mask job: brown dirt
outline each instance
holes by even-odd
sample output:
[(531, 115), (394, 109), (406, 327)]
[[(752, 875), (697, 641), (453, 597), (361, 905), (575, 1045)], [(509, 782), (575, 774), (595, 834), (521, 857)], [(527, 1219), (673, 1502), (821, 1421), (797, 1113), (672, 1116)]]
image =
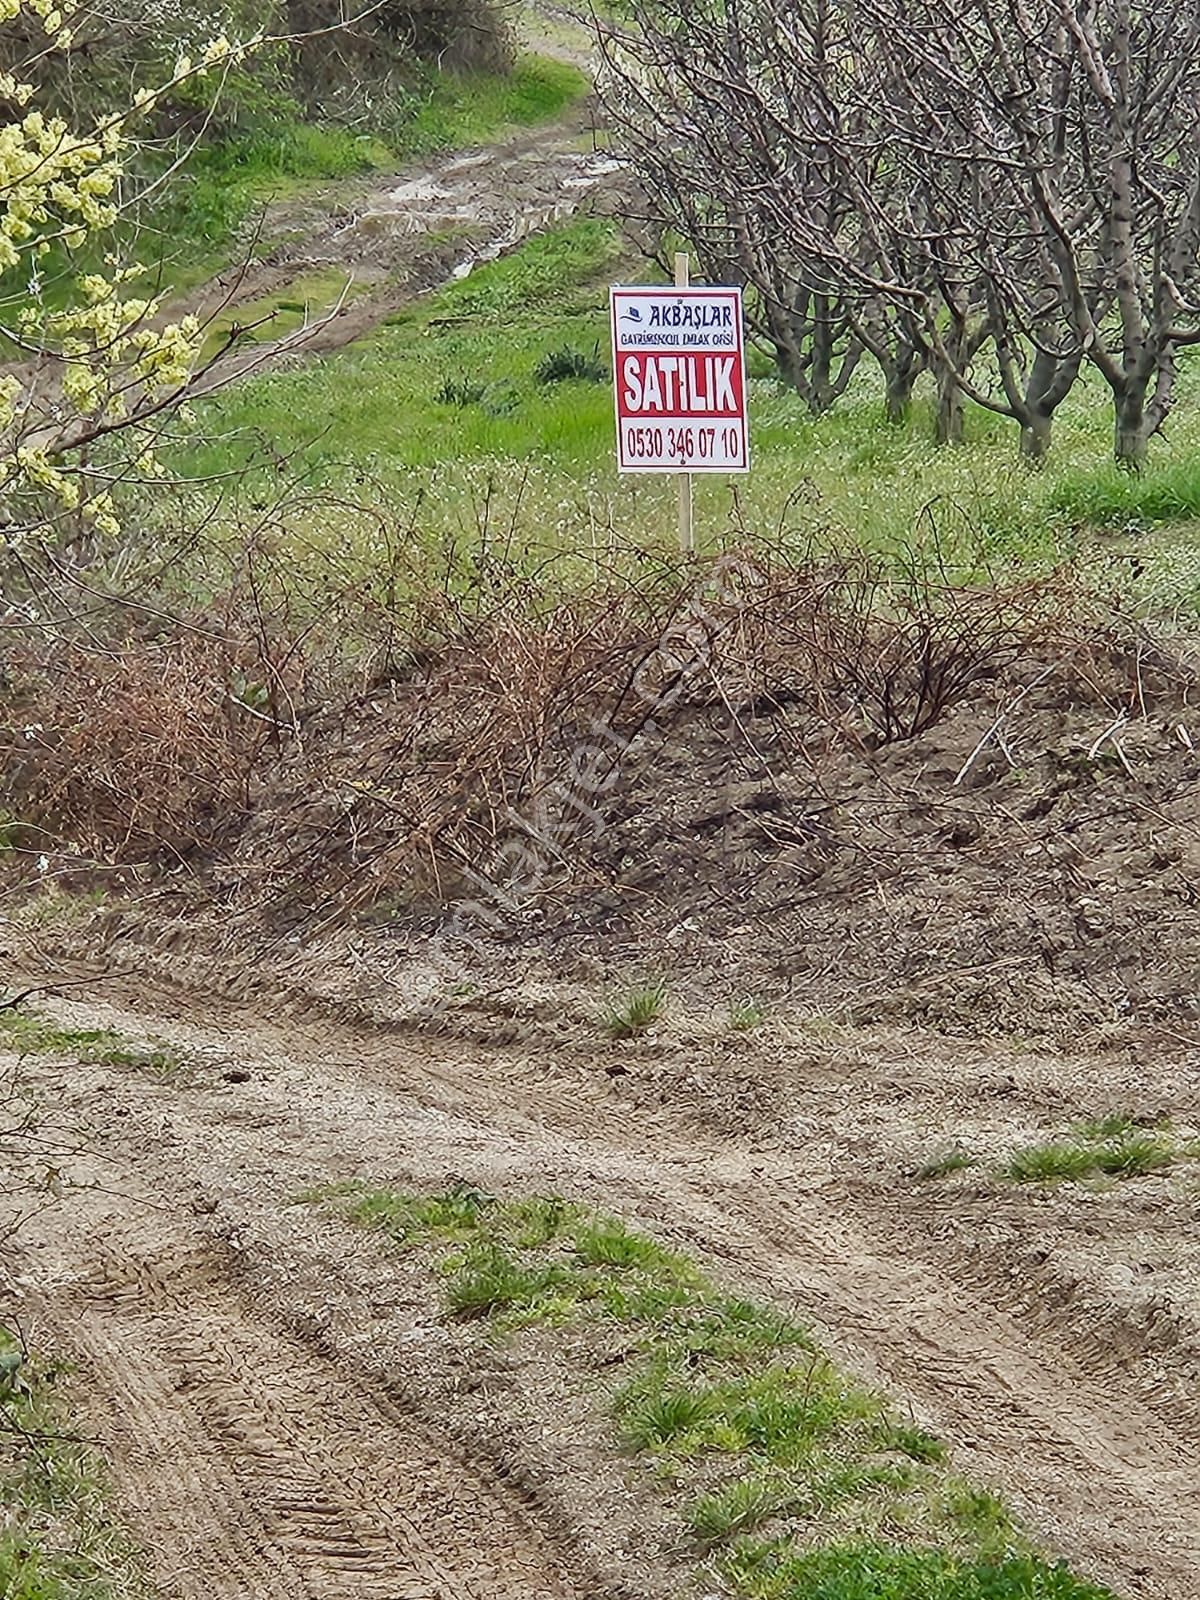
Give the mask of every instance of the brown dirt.
[[(709, 1032), (723, 1030), (729, 1002), (748, 995), (795, 1014), (862, 1023), (915, 1021), (954, 1035), (1053, 1039), (1062, 1049), (1153, 1048), (1195, 1037), (1200, 946), (1200, 726), (1186, 680), (1130, 712), (1115, 681), (1107, 690), (1052, 661), (1047, 676), (1036, 658), (985, 681), (922, 737), (871, 749), (796, 712), (728, 708), (718, 695), (681, 707), (631, 738), (601, 790), (555, 809), (555, 779), (614, 743), (583, 710), (557, 726), (551, 710), (527, 733), (490, 721), (509, 685), (469, 686), (470, 667), (449, 656), (447, 686), (423, 671), (308, 723), (304, 742), (268, 773), (241, 819), (224, 810), (221, 841), (191, 872), (139, 889), (136, 911), (117, 907), (100, 920), (107, 941), (217, 961), (224, 981), (266, 981), (334, 999), (386, 992), (393, 1017), (411, 1027), (448, 1014), (457, 1028), (514, 1035), (545, 1014), (563, 1040), (590, 1032), (593, 1012), (577, 1004), (580, 983), (622, 985), (641, 972), (663, 973)], [(449, 817), (458, 829), (431, 868), (434, 829)], [(540, 795), (506, 807), (536, 767)], [(1004, 718), (1003, 747), (989, 732), (1021, 692), (1020, 709)]]
[[(925, 1032), (805, 1028), (777, 1020), (748, 1042), (706, 1038), (684, 1018), (647, 1047), (563, 1042), (551, 1021), (528, 1020), (526, 1041), (506, 1048), (444, 1033), (428, 1041), (298, 1005), (202, 997), (150, 976), (57, 962), (55, 975), (84, 984), (54, 1009), (66, 1019), (170, 1039), (190, 1052), (190, 1066), (167, 1082), (134, 1069), (26, 1062), (30, 1083), (91, 1131), (90, 1152), (68, 1175), (85, 1184), (21, 1233), (11, 1286), (37, 1338), (69, 1347), (84, 1362), (92, 1427), (113, 1455), (123, 1501), (166, 1595), (668, 1595), (682, 1585), (681, 1553), (642, 1479), (605, 1443), (601, 1395), (572, 1390), (547, 1353), (484, 1353), (434, 1316), (430, 1288), (409, 1266), (294, 1200), (308, 1184), (353, 1176), (424, 1185), (455, 1175), (500, 1192), (556, 1191), (609, 1208), (690, 1249), (734, 1283), (799, 1311), (844, 1359), (949, 1439), (961, 1469), (1006, 1493), (1045, 1542), (1131, 1600), (1194, 1600), (1200, 1593), (1200, 1279), (1194, 1174), (1160, 1175), (1109, 1189), (1019, 1190), (971, 1173), (935, 1189), (913, 1183), (911, 1167), (952, 1137), (988, 1155), (1116, 1105), (1172, 1114), (1184, 1136), (1200, 1124), (1195, 1051), (1075, 1059), (983, 1043), (948, 1043)], [(745, 1118), (735, 1108), (745, 1085), (756, 1086)]]

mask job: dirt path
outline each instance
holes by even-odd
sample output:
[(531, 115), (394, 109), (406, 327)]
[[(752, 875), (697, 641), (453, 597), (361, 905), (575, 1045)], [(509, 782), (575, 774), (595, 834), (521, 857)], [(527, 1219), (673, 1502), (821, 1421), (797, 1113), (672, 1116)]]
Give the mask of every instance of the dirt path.
[[(437, 1334), (373, 1246), (293, 1201), (308, 1184), (355, 1176), (441, 1184), (450, 1173), (499, 1190), (558, 1190), (607, 1207), (686, 1244), (737, 1282), (800, 1309), (840, 1354), (950, 1439), (963, 1470), (1005, 1492), (1051, 1545), (1132, 1600), (1193, 1600), (1200, 1595), (1200, 1317), (1188, 1285), (1158, 1307), (1171, 1336), (1102, 1288), (1094, 1308), (1078, 1291), (1056, 1300), (1032, 1250), (1013, 1264), (1014, 1241), (1037, 1242), (1037, 1222), (990, 1209), (965, 1231), (922, 1193), (880, 1182), (862, 1134), (890, 1098), (893, 1116), (926, 1127), (951, 1093), (970, 1099), (989, 1069), (959, 1060), (956, 1077), (914, 1062), (900, 1112), (893, 1093), (904, 1063), (846, 1062), (840, 1086), (816, 1073), (799, 1100), (820, 1136), (740, 1138), (707, 1130), (694, 1104), (628, 1104), (624, 1082), (576, 1052), (491, 1049), (454, 1039), (406, 1040), (310, 1019), (269, 1023), (247, 1008), (120, 980), (63, 1015), (177, 1041), (194, 1061), (175, 1082), (110, 1068), (29, 1064), (43, 1088), (92, 1129), (92, 1155), (78, 1175), (104, 1187), (75, 1193), (21, 1236), (20, 1292), (41, 1325), (81, 1353), (93, 1382), (94, 1425), (111, 1449), (134, 1526), (152, 1545), (164, 1594), (537, 1596), (621, 1594), (616, 1516), (594, 1517), (559, 1459), (509, 1458), (452, 1427), (451, 1409), (422, 1405), (422, 1349)], [(550, 1414), (523, 1420), (525, 1440), (553, 1432)]]
[[(592, 104), (586, 100), (545, 126), (512, 131), (488, 144), (428, 158), (389, 176), (313, 186), (302, 197), (266, 207), (252, 260), (236, 262), (171, 309), (172, 316), (190, 310), (222, 331), (234, 323), (263, 326), (233, 350), (198, 387), (199, 394), (295, 354), (312, 355), (335, 351), (363, 336), (411, 300), (508, 252), (530, 236), (569, 219), (582, 208), (604, 203), (621, 167), (598, 146)], [(591, 24), (554, 5), (524, 5), (515, 16), (523, 50), (570, 65), (588, 78), (593, 67)], [(301, 325), (275, 337), (275, 316), (302, 308)]]
[[(432, 159), (386, 179), (320, 187), (303, 199), (267, 209), (255, 260), (235, 264), (168, 311), (171, 316), (190, 311), (219, 332), (236, 324), (253, 330), (200, 381), (201, 394), (291, 355), (330, 353), (360, 338), (417, 296), (469, 275), (476, 267), (510, 252), (528, 237), (565, 222), (582, 209), (604, 205), (622, 166), (594, 143), (587, 111), (577, 107), (562, 121), (485, 146)], [(275, 336), (275, 324), (285, 317), (300, 324)]]
[(129, 1514), (155, 1555), (157, 1587), (164, 1596), (294, 1597), (379, 1596), (394, 1600), (561, 1600), (577, 1593), (518, 1501), (499, 1481), (486, 1481), (435, 1432), (316, 1356), (245, 1306), (222, 1282), (213, 1254), (192, 1234), (153, 1221), (140, 1223), (118, 1210), (104, 1212), (103, 1228), (81, 1238), (72, 1281), (53, 1297), (55, 1323), (103, 1388), (95, 1419), (116, 1461)]

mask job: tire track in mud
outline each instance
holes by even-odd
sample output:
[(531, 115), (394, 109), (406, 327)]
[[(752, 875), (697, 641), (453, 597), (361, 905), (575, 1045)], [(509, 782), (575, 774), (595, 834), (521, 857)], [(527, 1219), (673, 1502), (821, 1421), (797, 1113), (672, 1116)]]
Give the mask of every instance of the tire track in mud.
[(946, 1263), (926, 1257), (920, 1237), (899, 1238), (898, 1220), (853, 1218), (850, 1197), (830, 1195), (819, 1222), (808, 1207), (759, 1195), (741, 1205), (724, 1191), (718, 1204), (694, 1196), (686, 1229), (694, 1244), (717, 1252), (799, 1308), (856, 1367), (892, 1395), (901, 1397), (954, 1446), (958, 1463), (983, 1484), (1003, 1485), (1035, 1525), (1050, 1526), (1082, 1569), (1097, 1572), (1126, 1593), (1178, 1600), (1200, 1594), (1200, 1447), (1194, 1403), (1167, 1424), (1128, 1387), (1102, 1385), (1054, 1344), (1047, 1347), (1036, 1330), (1011, 1315), (990, 1294), (991, 1285), (967, 1286)]
[[(121, 1145), (136, 1149), (138, 1119), (170, 1130), (174, 1187), (200, 1178), (222, 1197), (222, 1210), (266, 1215), (284, 1190), (320, 1175), (372, 1174), (398, 1181), (438, 1183), (452, 1172), (498, 1188), (558, 1189), (635, 1218), (724, 1266), (738, 1284), (797, 1307), (837, 1352), (948, 1438), (962, 1467), (981, 1482), (1002, 1489), (1054, 1546), (1131, 1600), (1198, 1600), (1200, 1591), (1200, 1416), (1177, 1386), (1149, 1395), (1065, 1336), (1053, 1315), (1029, 1316), (1003, 1275), (991, 1283), (981, 1254), (966, 1257), (897, 1193), (806, 1167), (804, 1159), (701, 1136), (667, 1111), (644, 1120), (595, 1082), (563, 1085), (566, 1062), (529, 1060), (448, 1039), (421, 1042), (327, 1024), (254, 1027), (241, 1011), (237, 1055), (258, 1062), (253, 1114), (212, 1083), (175, 1090), (124, 1074), (118, 1086), (131, 1105)], [(223, 1298), (163, 1354), (156, 1333), (180, 1311), (152, 1309), (153, 1291), (135, 1278), (132, 1287), (104, 1290), (120, 1324), (145, 1345), (162, 1407), (174, 1403), (162, 1370), (184, 1375), (192, 1389), (193, 1442), (216, 1437), (245, 1501), (264, 1498), (254, 1461), (300, 1451), (311, 1427), (323, 1469), (293, 1501), (314, 1504), (337, 1537), (307, 1552), (305, 1592), (324, 1599), (332, 1550), (366, 1551), (362, 1584), (373, 1584), (374, 1503), (403, 1514), (404, 1500), (393, 1486), (366, 1504), (324, 1486), (348, 1474), (346, 1437), (327, 1420), (345, 1388), (306, 1353), (237, 1323)], [(241, 1411), (226, 1398), (252, 1357), (267, 1375), (247, 1414), (258, 1421), (237, 1454)], [(360, 1403), (353, 1436), (379, 1425), (386, 1451), (396, 1452), (389, 1423)], [(204, 1007), (175, 999), (176, 1023), (192, 1011), (192, 1041), (213, 1025)], [(294, 1362), (317, 1401), (306, 1408), (285, 1377)], [(287, 1517), (263, 1542), (282, 1557), (290, 1551)], [(405, 1439), (414, 1477), (437, 1469)], [(525, 1585), (514, 1596), (573, 1592)], [(116, 1359), (119, 1343), (95, 1352), (97, 1360)], [(544, 1585), (565, 1581), (544, 1563)], [(101, 1014), (106, 1026), (121, 1025), (121, 1014)], [(264, 1412), (271, 1394), (291, 1399)]]
[[(288, 291), (314, 273), (346, 272), (343, 297), (305, 317), (304, 325), (277, 338), (241, 341), (196, 382), (192, 396), (197, 399), (290, 357), (331, 355), (363, 337), (400, 309), (520, 247), (527, 240), (565, 223), (603, 197), (622, 165), (604, 151), (575, 148), (586, 123), (578, 106), (553, 123), (526, 130), (494, 144), (454, 152), (413, 165), (369, 186), (358, 180), (324, 189), (319, 204), (310, 198), (297, 216), (287, 202), (268, 215), (268, 230), (281, 240), (263, 261), (241, 261), (166, 309), (174, 319), (188, 311), (206, 323), (218, 318), (230, 321), (240, 307), (284, 300)], [(354, 298), (348, 292), (356, 283), (362, 292)]]
[(514, 1492), (473, 1470), (450, 1441), (378, 1397), (240, 1304), (202, 1244), (175, 1245), (158, 1230), (118, 1223), (81, 1240), (74, 1267), (62, 1262), (57, 1277), (66, 1288), (36, 1294), (39, 1313), (80, 1357), (93, 1380), (95, 1423), (112, 1459), (130, 1521), (150, 1552), (158, 1593), (183, 1600), (229, 1596), (271, 1600), (573, 1600), (579, 1592)]

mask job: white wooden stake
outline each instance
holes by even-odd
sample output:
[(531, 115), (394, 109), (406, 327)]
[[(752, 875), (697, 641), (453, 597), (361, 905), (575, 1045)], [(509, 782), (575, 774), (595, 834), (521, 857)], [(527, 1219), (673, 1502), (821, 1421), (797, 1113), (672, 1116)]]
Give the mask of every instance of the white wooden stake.
[[(679, 541), (681, 553), (689, 555), (694, 552), (693, 491), (692, 474), (686, 472), (678, 474), (679, 500)], [(686, 288), (690, 284), (690, 254), (684, 250), (674, 255), (675, 287)]]

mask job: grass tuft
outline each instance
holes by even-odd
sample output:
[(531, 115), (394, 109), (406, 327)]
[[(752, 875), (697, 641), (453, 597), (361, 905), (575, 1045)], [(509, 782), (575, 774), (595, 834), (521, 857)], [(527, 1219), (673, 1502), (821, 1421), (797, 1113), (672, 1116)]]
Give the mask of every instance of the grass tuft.
[(913, 1170), (912, 1176), (916, 1180), (922, 1182), (940, 1179), (977, 1166), (976, 1158), (959, 1147), (954, 1147), (931, 1158)]
[(731, 1030), (737, 1032), (750, 1032), (760, 1027), (766, 1019), (766, 1009), (760, 1001), (752, 997), (746, 997), (732, 1002), (729, 1009), (729, 1025)]
[(1096, 1166), (1106, 1175), (1125, 1179), (1145, 1175), (1170, 1167), (1176, 1158), (1176, 1150), (1156, 1135), (1149, 1133), (1132, 1133), (1105, 1145), (1095, 1152)]
[(534, 382), (543, 386), (570, 381), (607, 384), (610, 377), (609, 369), (599, 358), (598, 345), (589, 353), (568, 345), (549, 351), (534, 367)]
[(509, 1202), (507, 1209), (513, 1220), (513, 1242), (520, 1249), (533, 1249), (545, 1246), (558, 1238), (566, 1227), (570, 1225), (578, 1210), (559, 1196), (533, 1198)]
[(603, 1217), (594, 1217), (576, 1229), (573, 1238), (575, 1252), (581, 1262), (588, 1266), (628, 1269), (636, 1268), (648, 1273), (655, 1273), (670, 1281), (694, 1276), (694, 1271), (684, 1259), (644, 1235), (629, 1231), (619, 1220)]
[(741, 1299), (719, 1298), (689, 1322), (679, 1335), (678, 1347), (683, 1359), (690, 1364), (703, 1360), (719, 1368), (736, 1367), (784, 1352), (802, 1350), (811, 1353), (814, 1347), (809, 1334), (790, 1318), (773, 1308)]
[(1078, 1125), (1078, 1134), (1081, 1139), (1090, 1142), (1118, 1139), (1133, 1130), (1134, 1120), (1130, 1115), (1123, 1113), (1112, 1113), (1085, 1120)]
[(953, 1478), (946, 1486), (944, 1497), (945, 1511), (961, 1529), (977, 1544), (992, 1550), (1010, 1546), (1015, 1537), (1012, 1521), (1002, 1501), (993, 1492)]
[(1069, 1143), (1051, 1142), (1047, 1144), (1028, 1146), (1013, 1153), (1005, 1170), (1007, 1177), (1019, 1182), (1041, 1182), (1065, 1180), (1078, 1180), (1094, 1175), (1097, 1169), (1094, 1152), (1085, 1146)]
[(635, 987), (610, 1002), (604, 1014), (604, 1027), (611, 1037), (618, 1039), (631, 1038), (649, 1029), (663, 1014), (667, 998), (667, 990), (664, 980)]
[(711, 1546), (757, 1528), (785, 1508), (786, 1498), (777, 1482), (753, 1473), (698, 1499), (687, 1510), (687, 1521), (692, 1532), (704, 1545)]
[(637, 1450), (651, 1450), (674, 1444), (699, 1431), (715, 1415), (718, 1400), (708, 1389), (672, 1388), (663, 1391), (635, 1392), (625, 1396), (622, 1410), (623, 1432), (628, 1442)]
[(1082, 1179), (1105, 1176), (1124, 1180), (1169, 1169), (1186, 1152), (1161, 1133), (1138, 1130), (1130, 1118), (1113, 1116), (1086, 1123), (1071, 1142), (1055, 1141), (1018, 1150), (1009, 1159), (1003, 1174), (1016, 1181), (1033, 1182)]
[(470, 1318), (506, 1313), (519, 1313), (521, 1320), (551, 1320), (570, 1313), (585, 1284), (578, 1274), (557, 1263), (527, 1265), (516, 1258), (503, 1246), (489, 1239), (474, 1242), (452, 1275), (446, 1293), (448, 1307), (455, 1317)]

